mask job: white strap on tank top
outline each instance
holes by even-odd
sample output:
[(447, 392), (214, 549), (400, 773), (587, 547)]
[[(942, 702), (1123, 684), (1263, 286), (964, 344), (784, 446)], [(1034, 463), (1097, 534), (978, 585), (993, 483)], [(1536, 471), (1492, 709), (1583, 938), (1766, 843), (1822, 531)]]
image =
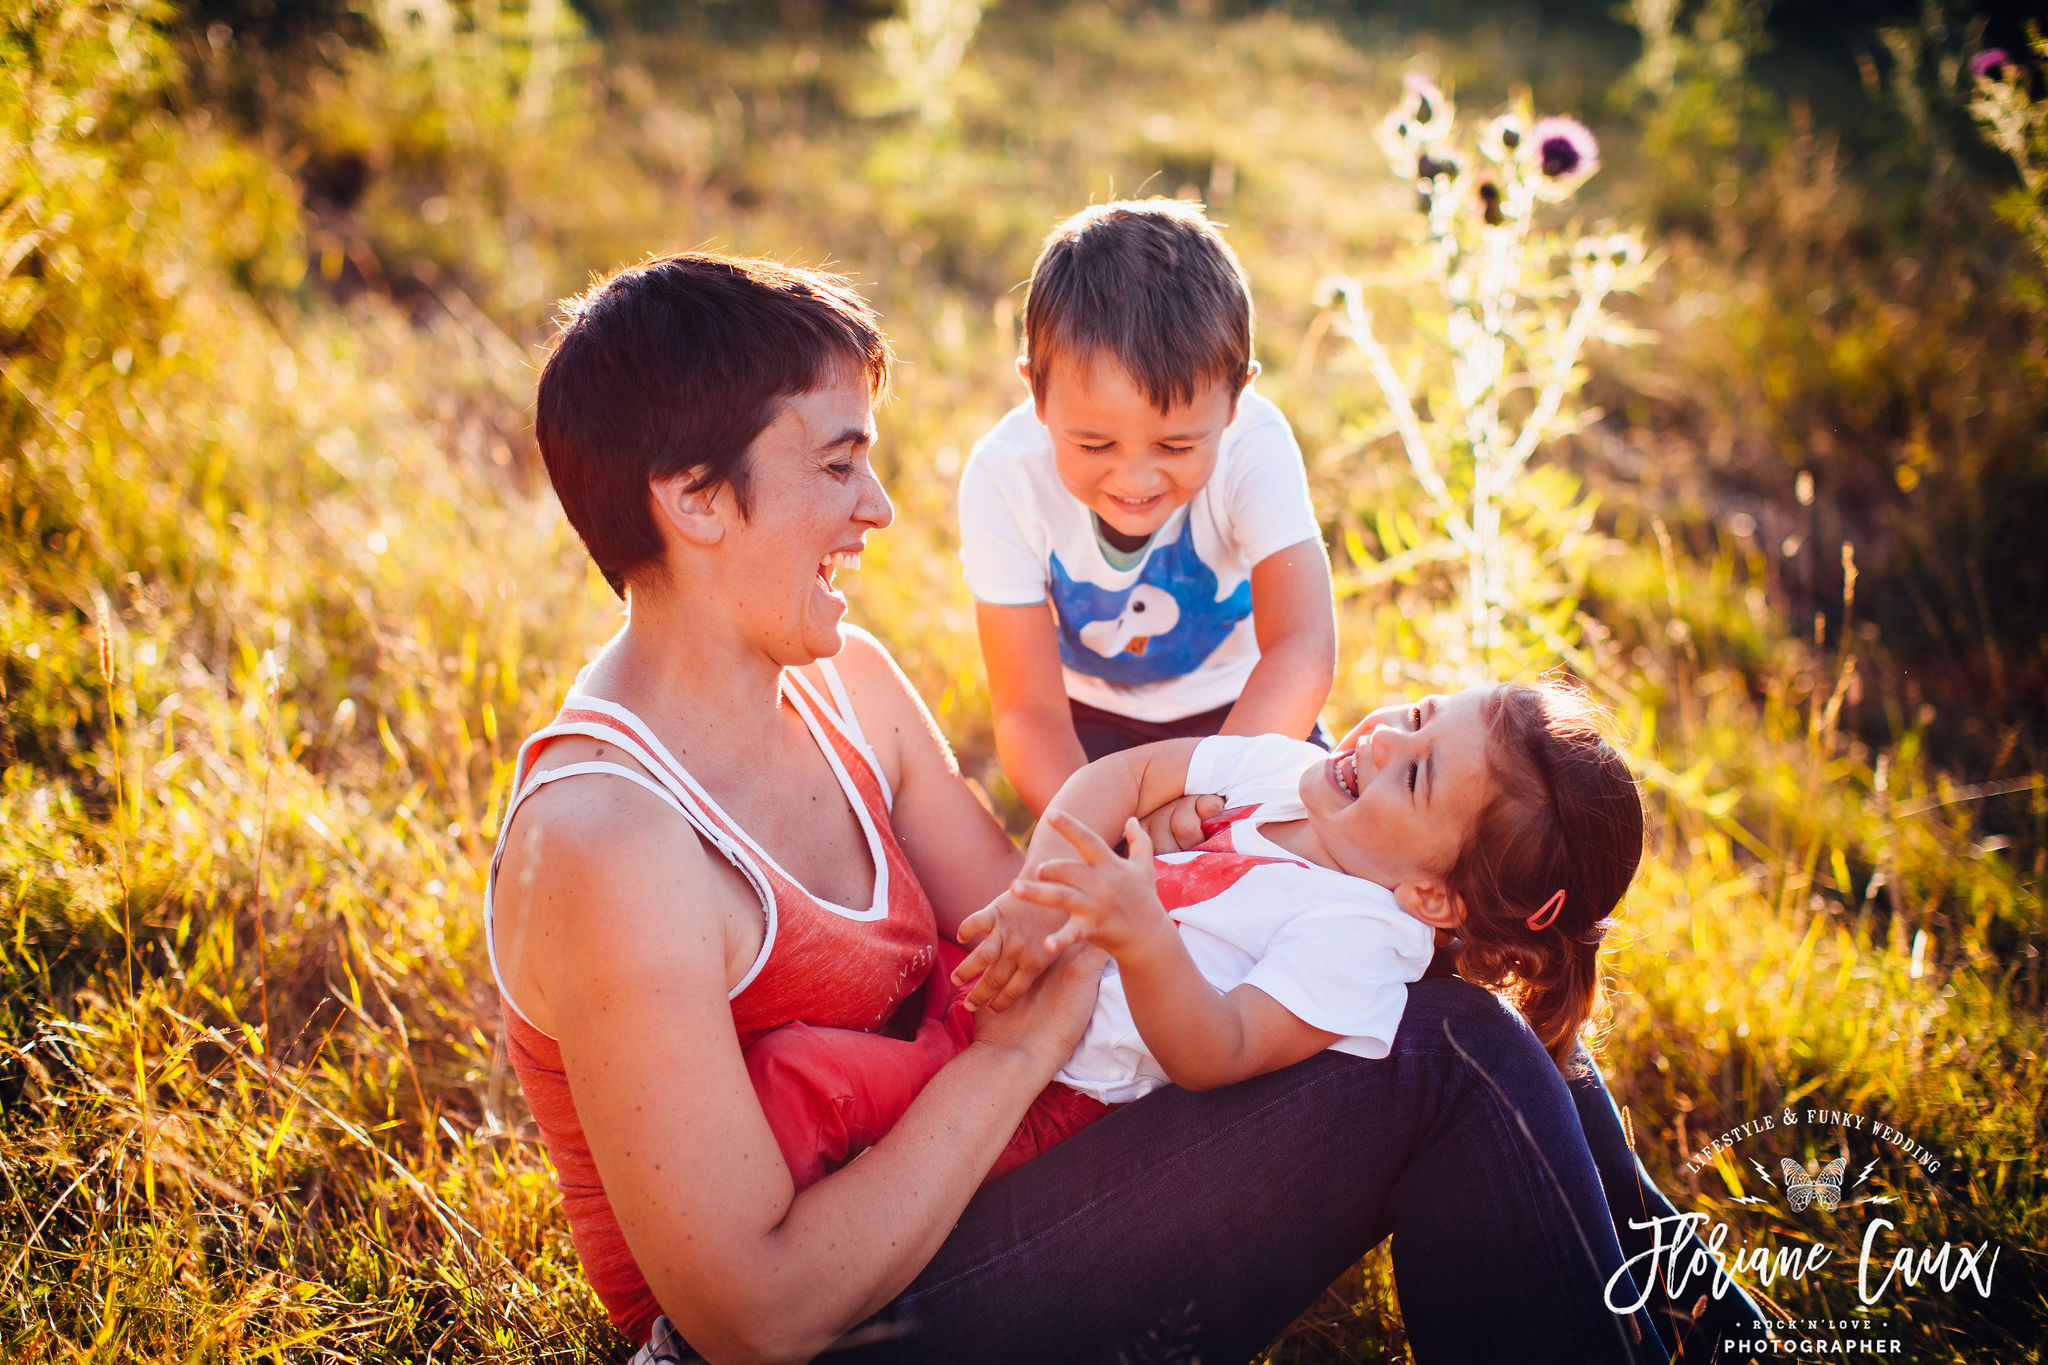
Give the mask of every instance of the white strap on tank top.
[(819, 696), (813, 683), (797, 669), (785, 670), (784, 678), (793, 684), (792, 695), (801, 710), (806, 703), (853, 745), (869, 767), (883, 796), (885, 809), (893, 810), (893, 793), (877, 756), (867, 741), (840, 673), (830, 659), (819, 659), (816, 664), (828, 688), (829, 699)]
[[(800, 885), (720, 807), (636, 714), (614, 702), (574, 691), (564, 701), (563, 710), (597, 711), (616, 723), (572, 721), (554, 723), (532, 734), (521, 746), (514, 771), (525, 774), (509, 800), (487, 876), (484, 905), (487, 951), (494, 980), (508, 1006), (539, 1031), (513, 998), (500, 970), (493, 931), (493, 890), (513, 819), (524, 800), (547, 784), (568, 777), (595, 774), (622, 777), (657, 796), (683, 816), (710, 846), (746, 876), (761, 900), (767, 921), (762, 946), (746, 974), (727, 994), (734, 999), (761, 973), (776, 940), (779, 921), (777, 901), (763, 865), (773, 868), (793, 884)], [(874, 891), (866, 911), (842, 906), (812, 894), (811, 899), (830, 912), (863, 922), (888, 917), (888, 865), (872, 815), (825, 732), (828, 725), (849, 740), (871, 769), (888, 807), (892, 794), (876, 757), (864, 738), (845, 686), (829, 659), (817, 662), (830, 696), (829, 703), (798, 671), (785, 669), (784, 678), (794, 685), (786, 693), (830, 765), (866, 836), (874, 873)], [(578, 735), (617, 745), (640, 765), (640, 769), (598, 759), (537, 773), (527, 772), (528, 753), (543, 740)]]

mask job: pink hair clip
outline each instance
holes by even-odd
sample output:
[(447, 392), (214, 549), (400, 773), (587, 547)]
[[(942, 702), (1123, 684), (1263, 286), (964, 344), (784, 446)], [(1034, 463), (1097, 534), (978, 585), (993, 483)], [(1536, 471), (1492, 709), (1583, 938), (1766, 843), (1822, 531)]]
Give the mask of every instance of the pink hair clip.
[(1560, 888), (1544, 904), (1539, 910), (1528, 917), (1526, 924), (1530, 930), (1539, 932), (1549, 927), (1554, 922), (1564, 903), (1566, 892)]

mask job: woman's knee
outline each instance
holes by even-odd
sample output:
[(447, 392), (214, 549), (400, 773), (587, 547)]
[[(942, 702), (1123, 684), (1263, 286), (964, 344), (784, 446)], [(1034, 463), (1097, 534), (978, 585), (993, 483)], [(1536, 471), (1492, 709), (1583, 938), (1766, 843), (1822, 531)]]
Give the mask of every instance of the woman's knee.
[(1479, 1049), (1496, 1056), (1519, 1056), (1543, 1049), (1526, 1021), (1508, 1002), (1489, 989), (1452, 977), (1432, 977), (1409, 984), (1407, 1001), (1395, 1045), (1398, 1051), (1404, 1044), (1432, 1051), (1471, 1052)]
[[(1455, 1080), (1475, 1081), (1497, 1101), (1518, 1109), (1529, 1103), (1545, 1109), (1554, 1105), (1569, 1113), (1570, 1099), (1562, 1075), (1526, 1021), (1507, 1001), (1487, 989), (1455, 978), (1430, 978), (1410, 985), (1408, 1001), (1391, 1055), (1445, 1084)], [(1453, 1086), (1445, 1095), (1460, 1094), (1466, 1087)]]

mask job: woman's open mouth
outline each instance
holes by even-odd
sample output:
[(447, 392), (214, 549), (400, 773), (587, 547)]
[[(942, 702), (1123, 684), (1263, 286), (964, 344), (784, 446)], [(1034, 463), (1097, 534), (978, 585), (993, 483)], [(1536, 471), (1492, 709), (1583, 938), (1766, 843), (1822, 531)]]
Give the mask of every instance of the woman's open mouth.
[(843, 569), (849, 572), (857, 572), (861, 564), (860, 551), (835, 551), (820, 559), (817, 569), (817, 577), (828, 594), (837, 598), (838, 594), (834, 588), (835, 573)]

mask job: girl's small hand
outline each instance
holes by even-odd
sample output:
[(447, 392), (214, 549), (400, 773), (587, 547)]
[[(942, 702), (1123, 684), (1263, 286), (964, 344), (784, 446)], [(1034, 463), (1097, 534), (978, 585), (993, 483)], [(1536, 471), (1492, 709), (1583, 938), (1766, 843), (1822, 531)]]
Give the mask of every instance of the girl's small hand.
[(972, 983), (965, 1004), (970, 1013), (984, 1009), (1000, 1013), (1020, 998), (1059, 954), (1046, 948), (1049, 933), (1063, 925), (1060, 915), (1006, 893), (962, 921), (957, 934), (960, 944), (974, 948), (953, 974), (954, 985)]
[(1079, 859), (1048, 860), (1037, 869), (1035, 879), (1018, 879), (1011, 891), (1020, 899), (1068, 913), (1068, 922), (1044, 940), (1045, 950), (1053, 954), (1085, 939), (1117, 954), (1168, 921), (1157, 894), (1151, 841), (1138, 819), (1128, 819), (1124, 832), (1130, 856), (1121, 858), (1091, 830), (1063, 812), (1053, 812), (1046, 819), (1081, 854)]

